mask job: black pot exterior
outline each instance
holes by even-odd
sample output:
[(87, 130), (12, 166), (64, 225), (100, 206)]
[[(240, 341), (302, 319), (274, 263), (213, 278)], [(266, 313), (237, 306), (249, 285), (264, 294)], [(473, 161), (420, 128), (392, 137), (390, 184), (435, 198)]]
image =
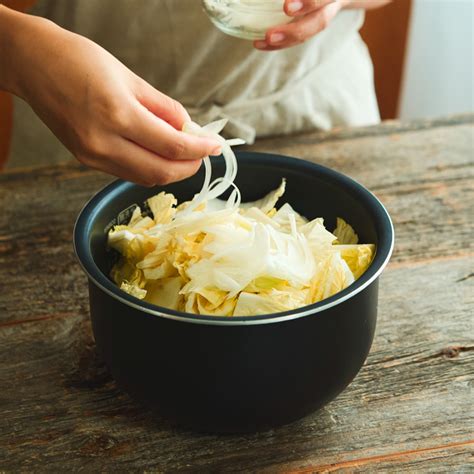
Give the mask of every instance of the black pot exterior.
[[(160, 415), (180, 425), (200, 431), (217, 432), (251, 432), (278, 426), (303, 417), (334, 399), (354, 378), (362, 366), (370, 349), (376, 325), (379, 276), (388, 262), (393, 248), (394, 234), (391, 220), (383, 206), (372, 194), (355, 181), (329, 169), (300, 160), (281, 156), (256, 153), (239, 153), (238, 185), (245, 200), (252, 200), (277, 187), (283, 177), (288, 178), (287, 191), (283, 199), (308, 218), (323, 217), (329, 229), (333, 228), (337, 216), (343, 217), (358, 230), (361, 241), (378, 245), (374, 261), (366, 272), (347, 289), (321, 302), (301, 309), (273, 315), (229, 318), (191, 315), (150, 305), (120, 291), (107, 276), (112, 263), (111, 256), (106, 250), (107, 231), (119, 213), (134, 203), (141, 203), (161, 190), (143, 188), (118, 180), (101, 191), (85, 206), (76, 223), (74, 242), (78, 258), (89, 278), (90, 310), (97, 347), (117, 382), (133, 396), (155, 409)], [(175, 194), (180, 202), (191, 198), (202, 184), (202, 172), (193, 178), (163, 188)], [(213, 168), (222, 176), (224, 167), (223, 160), (213, 160)]]
[(90, 298), (91, 316), (96, 343), (102, 356), (117, 382), (128, 392), (177, 424), (202, 431), (217, 432), (245, 432), (258, 431), (291, 422), (312, 412), (336, 397), (355, 377), (367, 357), (374, 335), (377, 313), (378, 279), (351, 299), (316, 315), (270, 324), (230, 326), (194, 324), (151, 316), (134, 308), (125, 306), (90, 282)]

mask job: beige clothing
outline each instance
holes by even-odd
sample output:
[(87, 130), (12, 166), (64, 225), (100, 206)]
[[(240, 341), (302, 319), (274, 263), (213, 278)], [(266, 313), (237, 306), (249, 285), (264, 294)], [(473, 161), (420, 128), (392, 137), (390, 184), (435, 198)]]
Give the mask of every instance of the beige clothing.
[[(327, 29), (302, 45), (272, 53), (255, 50), (250, 41), (233, 38), (222, 33), (213, 26), (203, 11), (200, 0), (40, 0), (33, 13), (47, 17), (64, 27), (88, 37), (107, 49), (131, 69), (158, 89), (181, 102), (190, 112), (193, 119), (201, 123), (224, 117), (229, 117), (228, 134), (241, 137), (251, 143), (258, 136), (281, 134), (318, 129), (326, 130), (339, 125), (364, 125), (379, 122), (379, 117), (374, 90), (372, 65), (366, 47), (358, 33), (364, 18), (363, 10), (349, 10), (340, 12)], [(17, 101), (12, 155), (46, 153), (55, 161), (68, 154), (25, 105)]]

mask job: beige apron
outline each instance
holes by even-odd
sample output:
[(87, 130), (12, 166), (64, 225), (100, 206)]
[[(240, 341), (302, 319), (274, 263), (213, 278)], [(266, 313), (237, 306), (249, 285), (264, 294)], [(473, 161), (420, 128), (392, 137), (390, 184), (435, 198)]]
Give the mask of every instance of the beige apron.
[[(212, 25), (202, 9), (199, 0), (40, 0), (33, 13), (50, 18), (61, 26), (88, 37), (107, 49), (131, 69), (161, 91), (180, 101), (189, 111), (193, 119), (202, 124), (218, 118), (229, 118), (226, 134), (241, 137), (252, 143), (256, 137), (320, 129), (326, 130), (340, 125), (365, 125), (379, 122), (379, 117), (374, 90), (372, 65), (365, 45), (358, 34), (364, 15), (360, 10), (341, 11), (327, 29), (303, 45), (277, 52), (261, 52), (254, 49), (251, 42), (224, 35)], [(13, 164), (21, 158), (34, 163), (39, 150), (50, 158), (50, 162), (57, 162), (70, 156), (27, 106), (20, 101), (16, 101), (14, 133), (11, 153)]]

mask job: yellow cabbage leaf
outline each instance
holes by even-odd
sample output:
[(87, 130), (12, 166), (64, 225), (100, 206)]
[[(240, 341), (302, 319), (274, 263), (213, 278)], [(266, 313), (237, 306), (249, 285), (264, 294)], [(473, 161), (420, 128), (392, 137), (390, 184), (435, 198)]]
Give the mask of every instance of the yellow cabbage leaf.
[(273, 290), (267, 293), (261, 293), (259, 294), (243, 292), (239, 295), (234, 312), (234, 316), (249, 316), (269, 314), (292, 310), (304, 306), (309, 294), (309, 289), (293, 290), (287, 291)]
[(365, 272), (372, 262), (375, 252), (375, 244), (360, 244), (358, 245), (338, 245), (333, 247), (337, 250), (348, 265), (356, 280)]
[(173, 218), (176, 212), (176, 207), (177, 201), (173, 194), (162, 192), (157, 195), (152, 197), (147, 200), (147, 203), (153, 215), (153, 218), (156, 224), (166, 224), (170, 222)]
[(144, 299), (147, 293), (147, 291), (143, 289), (136, 285), (131, 284), (126, 282), (122, 282), (120, 286), (120, 289), (129, 294), (139, 299)]
[(358, 236), (350, 225), (341, 218), (337, 217), (337, 222), (336, 229), (332, 232), (337, 238), (339, 244), (358, 244), (359, 240)]
[(178, 310), (183, 299), (179, 292), (183, 284), (183, 280), (179, 277), (164, 278), (147, 284), (147, 293), (145, 299), (149, 303), (175, 310)]
[(318, 266), (310, 286), (309, 299), (308, 303), (316, 303), (337, 293), (345, 288), (354, 282), (354, 277), (348, 265), (341, 257), (340, 252), (334, 252), (321, 261)]

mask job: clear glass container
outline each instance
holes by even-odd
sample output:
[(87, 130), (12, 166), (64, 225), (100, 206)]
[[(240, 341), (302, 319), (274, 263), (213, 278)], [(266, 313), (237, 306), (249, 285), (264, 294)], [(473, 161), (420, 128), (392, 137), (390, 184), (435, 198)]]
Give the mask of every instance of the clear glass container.
[(264, 39), (267, 29), (274, 26), (291, 22), (292, 18), (286, 15), (283, 9), (284, 5), (284, 0), (202, 0), (203, 6), (205, 11), (211, 20), (220, 30), (229, 35), (245, 39), (255, 40), (256, 39)]

